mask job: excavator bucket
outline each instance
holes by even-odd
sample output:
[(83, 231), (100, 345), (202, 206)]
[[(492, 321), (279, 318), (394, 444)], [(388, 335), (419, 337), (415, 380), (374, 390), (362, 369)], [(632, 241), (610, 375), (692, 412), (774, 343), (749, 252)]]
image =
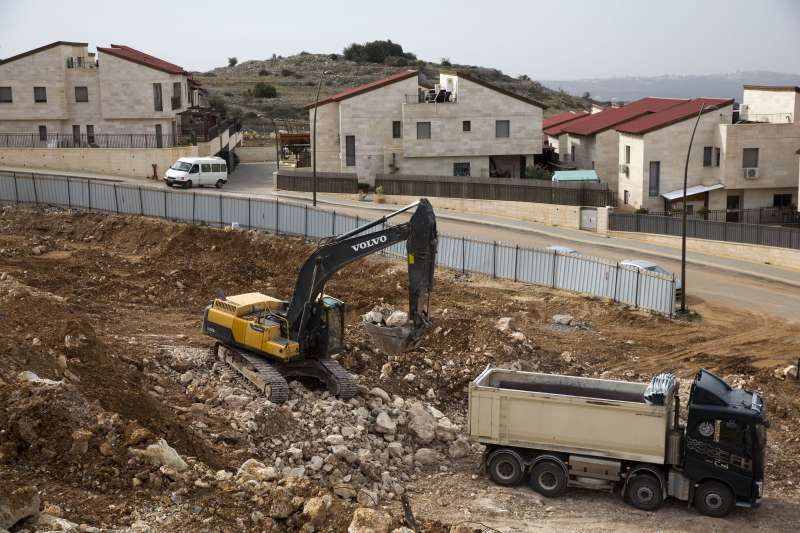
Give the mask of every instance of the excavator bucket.
[(363, 324), (366, 331), (371, 338), (375, 346), (383, 352), (389, 355), (396, 355), (414, 348), (419, 344), (428, 328), (415, 328), (412, 323), (398, 327), (391, 327), (379, 325), (365, 320)]

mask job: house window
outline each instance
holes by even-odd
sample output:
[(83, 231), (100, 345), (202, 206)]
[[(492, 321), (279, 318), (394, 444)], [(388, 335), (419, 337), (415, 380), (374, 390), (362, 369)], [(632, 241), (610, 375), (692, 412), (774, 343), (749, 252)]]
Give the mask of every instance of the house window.
[(707, 146), (703, 150), (703, 167), (711, 167), (713, 162), (713, 147)]
[(94, 126), (92, 125), (87, 125), (86, 128), (87, 143), (90, 144), (94, 144), (95, 142)]
[(159, 83), (153, 83), (154, 111), (163, 111), (161, 84)]
[(431, 122), (416, 122), (417, 132), (417, 139), (431, 139)]
[(721, 154), (721, 149), (718, 147), (714, 149), (715, 154), (714, 155), (714, 164), (715, 168), (720, 166)]
[(463, 121), (462, 122), (462, 131), (465, 132), (471, 132), (471, 121), (467, 120)]
[(660, 182), (660, 161), (651, 161), (649, 167), (649, 197), (655, 197), (659, 196)]
[(0, 103), (12, 103), (12, 87), (0, 87)]
[(182, 107), (182, 87), (180, 82), (174, 82), (173, 85), (172, 110), (179, 109)]
[(345, 157), (345, 162), (346, 166), (355, 166), (356, 162), (355, 141), (355, 136), (351, 135), (345, 136), (345, 148), (346, 152)]
[(773, 207), (780, 208), (786, 208), (791, 206), (793, 197), (791, 193), (786, 194), (775, 194), (773, 198)]
[(75, 86), (75, 103), (83, 103), (88, 102), (88, 88), (84, 86)]
[(758, 167), (759, 157), (759, 148), (743, 148), (742, 163), (743, 168), (754, 168)]
[(46, 125), (38, 125), (39, 141), (46, 142), (48, 137), (47, 133), (47, 129)]
[(392, 138), (397, 139), (401, 138), (402, 136), (402, 122), (400, 121), (393, 121), (392, 124)]
[(463, 162), (459, 163), (453, 163), (453, 176), (470, 176), (470, 162)]
[(510, 120), (496, 120), (496, 138), (508, 138), (510, 135)]
[(570, 145), (570, 157), (572, 162), (576, 161), (575, 160), (576, 144), (575, 145), (574, 143)]
[(73, 125), (72, 127), (72, 131), (73, 143), (75, 146), (79, 146), (81, 143), (80, 125)]
[(625, 205), (629, 205), (629, 192), (628, 190), (624, 190), (624, 194), (623, 199)]
[(628, 144), (625, 147), (625, 164), (630, 164), (631, 158), (631, 148)]
[(47, 101), (46, 87), (34, 87), (34, 101), (37, 103), (46, 103)]

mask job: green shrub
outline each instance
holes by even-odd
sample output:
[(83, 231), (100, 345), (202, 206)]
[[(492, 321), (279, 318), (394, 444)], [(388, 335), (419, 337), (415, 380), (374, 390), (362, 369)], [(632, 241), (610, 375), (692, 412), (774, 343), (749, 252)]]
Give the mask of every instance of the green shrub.
[(362, 44), (354, 43), (344, 49), (343, 54), (344, 58), (351, 61), (359, 62), (382, 63), (390, 56), (403, 57), (407, 59), (416, 59), (416, 56), (404, 52), (402, 46), (389, 40), (377, 40)]
[(238, 59), (235, 57), (229, 57), (228, 59), (228, 63), (229, 67), (233, 67), (238, 63)]
[(440, 58), (440, 62), (441, 66), (447, 67), (451, 67), (453, 65), (452, 64), (449, 58), (445, 57)]
[(526, 178), (542, 180), (551, 181), (553, 173), (543, 166), (539, 165), (533, 165), (526, 168), (525, 176)]
[(257, 82), (254, 88), (254, 96), (258, 98), (275, 98), (277, 95), (277, 91), (275, 87), (269, 84), (262, 82)]
[(647, 208), (641, 207), (635, 210), (636, 215), (637, 214), (647, 214), (649, 213), (649, 209)]

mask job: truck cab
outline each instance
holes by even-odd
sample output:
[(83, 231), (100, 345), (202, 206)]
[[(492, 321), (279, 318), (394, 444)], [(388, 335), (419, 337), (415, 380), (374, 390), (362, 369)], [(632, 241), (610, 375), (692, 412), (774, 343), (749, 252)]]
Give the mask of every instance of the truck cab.
[[(758, 393), (744, 389), (733, 389), (717, 376), (705, 370), (699, 370), (691, 387), (684, 447), (684, 474), (696, 484), (700, 491), (706, 482), (714, 481), (724, 484), (734, 497), (736, 505), (742, 507), (754, 507), (758, 505), (762, 495), (767, 421), (764, 415), (764, 401)], [(712, 493), (698, 495), (703, 505), (712, 509), (723, 506), (725, 494)], [(695, 501), (700, 504), (696, 496)]]

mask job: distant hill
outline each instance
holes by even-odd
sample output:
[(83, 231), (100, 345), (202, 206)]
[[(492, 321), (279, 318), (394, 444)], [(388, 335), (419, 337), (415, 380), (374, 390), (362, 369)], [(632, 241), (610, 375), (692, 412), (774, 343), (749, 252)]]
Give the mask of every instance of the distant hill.
[[(285, 118), (307, 120), (308, 114), (302, 107), (313, 101), (320, 73), (324, 70), (330, 71), (322, 85), (320, 99), (345, 89), (378, 79), (403, 69), (419, 69), (423, 81), (438, 82), (439, 68), (459, 69), (508, 90), (546, 104), (545, 117), (566, 110), (588, 109), (592, 104), (589, 100), (548, 88), (526, 76), (514, 78), (496, 69), (466, 65), (446, 64), (392, 57), (387, 63), (356, 62), (344, 59), (341, 54), (315, 54), (304, 52), (290, 57), (273, 56), (269, 59), (244, 61), (234, 66), (219, 67), (207, 72), (193, 74), (217, 101), (223, 101), (228, 110), (243, 117), (245, 125), (258, 128), (269, 125), (271, 118)], [(276, 87), (277, 98), (261, 98), (254, 96), (255, 85), (260, 82)]]
[(734, 73), (697, 76), (668, 75), (655, 77), (629, 77), (594, 79), (560, 80), (541, 81), (543, 85), (552, 89), (561, 90), (573, 95), (583, 95), (588, 92), (593, 99), (604, 100), (629, 101), (648, 96), (675, 97), (683, 97), (687, 98), (704, 96), (717, 97), (729, 97), (741, 102), (742, 94), (742, 86), (746, 84), (771, 85), (791, 85), (800, 86), (800, 75), (763, 71), (743, 71)]

